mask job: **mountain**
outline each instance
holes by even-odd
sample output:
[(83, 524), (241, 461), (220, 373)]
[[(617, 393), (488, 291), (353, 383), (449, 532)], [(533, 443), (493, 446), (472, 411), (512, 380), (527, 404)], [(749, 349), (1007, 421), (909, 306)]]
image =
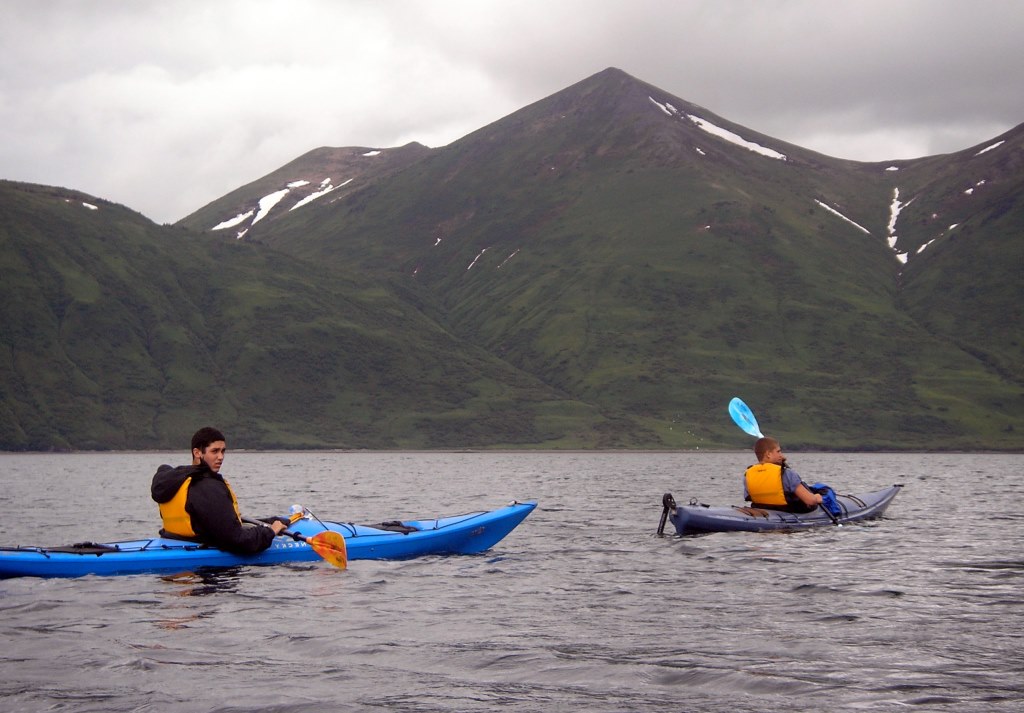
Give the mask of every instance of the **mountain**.
[(455, 447), (488, 441), (498, 431), (510, 443), (545, 440), (573, 432), (557, 426), (561, 412), (574, 415), (573, 428), (590, 427), (597, 419), (594, 411), (458, 339), (374, 282), (354, 273), (329, 272), (262, 246), (156, 225), (129, 209), (70, 190), (0, 182), (0, 448), (7, 450), (187, 448), (187, 439), (198, 426), (213, 422), (231, 433), (232, 447)]
[[(230, 431), (244, 415), (255, 444), (353, 447), (500, 446), (650, 448), (744, 447), (748, 444), (724, 413), (729, 397), (743, 395), (766, 429), (790, 447), (856, 448), (1020, 449), (1023, 445), (1021, 228), (1022, 126), (961, 153), (905, 161), (865, 163), (836, 159), (757, 133), (612, 67), (441, 148), (320, 148), (208, 205), (162, 233), (153, 225), (144, 230), (172, 247), (150, 257), (187, 273), (189, 260), (170, 260), (181, 242), (200, 252), (217, 250), (246, 255), (236, 281), (205, 314), (234, 313), (267, 277), (260, 270), (284, 270), (289, 282), (233, 327), (233, 337), (259, 351), (277, 332), (258, 328), (272, 314), (321, 355), (308, 366), (306, 419), (348, 426), (322, 427), (303, 441), (299, 414), (289, 409), (264, 426), (286, 389), (265, 391), (245, 362), (236, 382), (218, 382), (231, 398), (243, 382), (250, 396), (218, 421)], [(354, 345), (339, 324), (359, 305), (358, 334), (378, 336), (375, 354), (353, 380), (337, 367)], [(330, 331), (316, 332), (305, 312), (289, 308), (291, 290), (315, 300)], [(296, 353), (269, 350), (259, 374), (287, 372)], [(192, 290), (226, 273), (207, 257)], [(401, 325), (381, 322), (392, 314), (407, 318)], [(91, 242), (98, 254), (117, 246)], [(161, 407), (166, 389), (150, 397)]]
[(392, 285), (456, 334), (602, 411), (626, 414), (631, 442), (679, 447), (729, 441), (720, 410), (731, 394), (742, 393), (787, 441), (823, 447), (994, 447), (1020, 443), (1022, 336), (1021, 305), (1020, 234), (1021, 126), (986, 144), (948, 156), (870, 164), (834, 159), (757, 133), (611, 68), (410, 163), (384, 181), (368, 180), (334, 201), (270, 216), (251, 238), (323, 265), (357, 265)]

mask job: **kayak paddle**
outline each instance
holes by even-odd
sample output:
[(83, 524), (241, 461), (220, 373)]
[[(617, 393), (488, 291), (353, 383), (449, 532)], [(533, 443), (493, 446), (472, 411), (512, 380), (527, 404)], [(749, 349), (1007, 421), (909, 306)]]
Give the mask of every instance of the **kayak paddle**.
[[(343, 570), (347, 568), (347, 548), (344, 538), (340, 533), (330, 530), (325, 530), (311, 537), (307, 537), (286, 529), (278, 534), (289, 537), (294, 540), (308, 543), (315, 553), (334, 566)], [(243, 522), (270, 527), (265, 522), (243, 518)], [(292, 524), (302, 518), (302, 512), (292, 514), (289, 519)]]
[(833, 524), (837, 527), (842, 527), (842, 525), (834, 514), (827, 508), (823, 501), (818, 507), (829, 517)]
[(344, 537), (336, 531), (326, 530), (308, 538), (304, 538), (300, 535), (286, 531), (282, 533), (307, 542), (318, 555), (334, 566), (340, 569), (347, 569), (347, 550)]
[(289, 531), (282, 533), (293, 537), (293, 539), (304, 540), (309, 544), (318, 555), (339, 569), (347, 569), (347, 547), (343, 536), (336, 531), (328, 530), (321, 520), (301, 505), (296, 504), (291, 506), (290, 522), (294, 523), (307, 515), (314, 519), (324, 527), (324, 531), (310, 538), (297, 537)]
[(748, 434), (757, 438), (764, 437), (752, 412), (748, 406), (739, 398), (735, 397), (730, 402), (728, 407), (729, 413), (733, 420), (739, 428)]

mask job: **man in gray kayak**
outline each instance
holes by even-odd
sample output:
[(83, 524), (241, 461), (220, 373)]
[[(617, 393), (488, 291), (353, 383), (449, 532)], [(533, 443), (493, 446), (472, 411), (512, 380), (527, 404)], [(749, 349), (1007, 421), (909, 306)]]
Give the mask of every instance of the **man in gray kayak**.
[(269, 548), (275, 536), (287, 528), (288, 522), (282, 519), (274, 519), (267, 527), (243, 523), (235, 494), (220, 472), (227, 450), (225, 437), (218, 429), (204, 426), (194, 434), (191, 441), (192, 465), (175, 467), (161, 464), (152, 480), (151, 493), (153, 500), (158, 503), (162, 520), (161, 536), (200, 542), (237, 554), (254, 554)]
[(744, 479), (744, 497), (756, 507), (800, 513), (809, 512), (818, 507), (823, 501), (822, 495), (811, 491), (796, 472), (787, 466), (779, 441), (769, 437), (762, 437), (755, 442), (754, 449), (758, 463), (747, 468)]

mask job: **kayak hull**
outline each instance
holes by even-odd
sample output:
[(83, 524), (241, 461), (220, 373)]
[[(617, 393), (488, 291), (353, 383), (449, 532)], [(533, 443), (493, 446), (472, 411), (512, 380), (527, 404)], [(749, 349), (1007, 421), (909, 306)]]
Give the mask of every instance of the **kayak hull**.
[[(42, 577), (69, 577), (191, 571), (203, 568), (217, 568), (250, 565), (261, 566), (321, 560), (309, 544), (284, 536), (278, 536), (267, 550), (253, 555), (239, 555), (190, 542), (160, 537), (128, 541), (49, 548), (43, 547), (0, 547), (0, 578), (25, 576)], [(304, 519), (292, 524), (290, 531), (309, 538), (325, 530), (339, 531), (345, 539), (348, 560), (385, 559), (406, 559), (430, 555), (473, 554), (488, 550), (505, 537), (535, 509), (536, 501), (512, 503), (502, 508), (428, 520), (407, 520), (372, 526)]]
[(820, 507), (809, 513), (795, 513), (757, 508), (732, 506), (709, 506), (692, 502), (688, 505), (680, 506), (670, 505), (671, 494), (667, 494), (663, 500), (668, 516), (678, 535), (682, 536), (737, 531), (755, 532), (766, 531), (788, 531), (847, 523), (876, 518), (882, 515), (903, 486), (898, 484), (885, 489), (857, 495), (836, 495), (836, 499), (842, 509), (842, 514), (833, 518)]

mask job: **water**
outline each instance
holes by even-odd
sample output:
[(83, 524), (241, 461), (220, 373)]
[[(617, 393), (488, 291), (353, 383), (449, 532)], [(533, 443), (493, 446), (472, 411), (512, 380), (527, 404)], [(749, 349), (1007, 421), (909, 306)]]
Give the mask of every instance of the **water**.
[[(539, 508), (497, 548), (483, 555), (390, 562), (356, 561), (344, 573), (322, 562), (269, 568), (241, 568), (205, 575), (0, 580), (0, 711), (418, 711), (788, 711), (855, 710), (1018, 711), (1023, 694), (1021, 511), (1023, 455), (787, 454), (804, 477), (853, 493), (906, 483), (883, 521), (789, 534), (719, 534), (696, 538), (655, 537), (663, 492), (716, 504), (736, 504), (747, 453), (548, 454), (406, 453), (229, 453), (224, 469), (248, 515), (279, 514), (299, 502), (323, 517), (370, 523), (402, 516), (454, 514), (501, 505), (513, 499), (538, 499)], [(179, 454), (0, 455), (3, 488), (0, 544), (56, 544), (154, 534), (158, 514), (148, 495), (149, 478), (160, 462), (179, 462)]]

